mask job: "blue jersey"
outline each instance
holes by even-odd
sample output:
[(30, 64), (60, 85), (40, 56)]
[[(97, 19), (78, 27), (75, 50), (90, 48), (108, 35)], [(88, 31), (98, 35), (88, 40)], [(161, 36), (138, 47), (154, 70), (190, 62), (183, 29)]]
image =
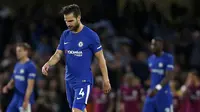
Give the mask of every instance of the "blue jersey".
[(93, 81), (93, 76), (91, 70), (91, 65), (94, 54), (102, 49), (102, 47), (100, 43), (100, 40), (97, 34), (89, 28), (85, 26), (84, 26), (82, 30), (78, 33), (74, 33), (69, 30), (65, 30), (61, 36), (60, 41), (60, 42), (57, 49), (63, 51), (65, 55), (66, 67), (65, 79), (68, 81), (73, 82), (87, 82), (92, 83)]
[[(26, 91), (28, 84), (28, 79), (32, 79), (35, 80), (36, 76), (36, 67), (34, 63), (33, 62), (29, 60), (30, 61), (28, 61), (24, 63), (23, 64), (19, 62), (17, 63), (16, 64), (14, 68), (14, 71), (12, 77), (14, 79), (15, 87), (15, 94), (19, 95), (24, 97), (26, 93)], [(30, 103), (33, 103), (34, 101), (34, 93), (32, 93), (30, 97)]]
[[(156, 87), (155, 86), (161, 82), (165, 76), (165, 72), (168, 70), (169, 71), (173, 70), (174, 66), (174, 60), (172, 55), (167, 53), (163, 53), (162, 55), (158, 57), (155, 55), (150, 56), (148, 60), (148, 62), (151, 74), (151, 87), (152, 89)], [(170, 88), (168, 83), (162, 90), (168, 89)]]

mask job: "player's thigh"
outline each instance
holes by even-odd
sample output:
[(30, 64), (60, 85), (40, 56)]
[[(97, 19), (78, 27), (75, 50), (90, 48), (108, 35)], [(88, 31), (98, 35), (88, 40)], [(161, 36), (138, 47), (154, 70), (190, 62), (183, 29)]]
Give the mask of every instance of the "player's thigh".
[(6, 110), (6, 112), (18, 112), (17, 103), (18, 105), (18, 100), (14, 95)]
[(173, 112), (172, 98), (171, 96), (163, 96), (162, 98), (158, 98), (158, 99), (156, 103), (156, 108), (158, 112)]
[(85, 107), (84, 111), (80, 110), (76, 108), (74, 108), (73, 107), (72, 112), (87, 112), (87, 111)]
[(19, 112), (16, 106), (17, 105), (13, 105), (10, 103), (6, 110), (6, 112)]
[(73, 105), (75, 93), (70, 83), (68, 82), (66, 82), (66, 92), (67, 100), (70, 108), (71, 110)]
[(93, 86), (89, 83), (84, 83), (76, 87), (75, 88), (75, 95), (73, 104), (73, 108), (76, 108), (82, 111), (84, 111), (84, 110), (86, 107), (88, 100), (92, 87)]
[(158, 105), (157, 108), (157, 112), (174, 112), (173, 109), (173, 105), (171, 104), (168, 104), (164, 105)]
[(151, 98), (146, 98), (145, 103), (144, 101), (143, 111), (141, 112), (156, 112), (156, 109), (155, 100), (149, 99)]

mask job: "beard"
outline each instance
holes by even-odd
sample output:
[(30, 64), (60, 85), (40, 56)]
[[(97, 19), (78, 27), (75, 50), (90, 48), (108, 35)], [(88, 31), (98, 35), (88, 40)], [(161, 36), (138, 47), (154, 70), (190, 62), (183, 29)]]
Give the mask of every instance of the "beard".
[(69, 28), (68, 26), (69, 30), (76, 32), (77, 32), (78, 29), (80, 25), (78, 22), (74, 25), (76, 26), (69, 26)]

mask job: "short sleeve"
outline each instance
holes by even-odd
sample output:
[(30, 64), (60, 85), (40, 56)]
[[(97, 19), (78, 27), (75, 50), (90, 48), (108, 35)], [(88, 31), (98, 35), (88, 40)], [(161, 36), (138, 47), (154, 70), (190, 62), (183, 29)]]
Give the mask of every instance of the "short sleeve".
[(173, 56), (169, 56), (167, 60), (166, 66), (166, 70), (171, 71), (174, 69), (174, 60)]
[(27, 72), (28, 76), (28, 79), (36, 79), (36, 76), (37, 72), (36, 68), (34, 64), (30, 64), (30, 66), (29, 64), (27, 70), (28, 74)]
[(103, 49), (102, 48), (99, 37), (95, 32), (92, 36), (92, 40), (91, 49), (94, 54), (99, 51)]
[(60, 39), (60, 41), (58, 45), (57, 49), (60, 50), (64, 51), (64, 41), (65, 31), (64, 31), (61, 36)]

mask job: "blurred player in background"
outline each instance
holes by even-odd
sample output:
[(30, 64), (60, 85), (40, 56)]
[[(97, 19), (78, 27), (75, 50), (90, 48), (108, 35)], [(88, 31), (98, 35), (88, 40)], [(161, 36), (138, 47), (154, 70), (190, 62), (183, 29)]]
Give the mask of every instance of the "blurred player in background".
[(118, 94), (118, 98), (120, 98), (121, 105), (124, 105), (120, 107), (124, 108), (122, 110), (122, 112), (141, 112), (142, 96), (143, 91), (140, 83), (140, 80), (133, 75), (135, 74), (126, 74), (124, 78), (124, 79), (123, 83), (120, 88), (120, 92)]
[(13, 88), (15, 89), (14, 95), (7, 109), (7, 112), (31, 112), (31, 106), (34, 102), (35, 98), (34, 97), (34, 87), (36, 75), (36, 67), (33, 61), (29, 59), (28, 55), (29, 53), (30, 47), (31, 46), (26, 43), (21, 43), (16, 46), (16, 54), (19, 61), (15, 65), (12, 77), (8, 84), (3, 88), (3, 94), (8, 93), (8, 89), (9, 90)]
[(173, 106), (174, 112), (181, 112), (181, 104), (180, 106), (181, 102), (181, 92), (178, 88), (178, 81), (174, 80), (171, 80), (170, 83), (170, 87), (172, 92), (173, 100)]
[(92, 95), (93, 105), (93, 111), (91, 112), (113, 112), (114, 104), (114, 96), (115, 96), (113, 92), (112, 92), (109, 94), (104, 94), (104, 92), (100, 89), (102, 89), (102, 85), (103, 81), (102, 76), (96, 76), (95, 81), (96, 82), (93, 89), (92, 88), (92, 93), (91, 97)]
[(183, 112), (200, 112), (200, 78), (199, 74), (196, 70), (192, 70), (194, 71), (189, 72), (187, 80), (186, 79), (186, 84), (182, 87), (182, 91), (184, 94), (185, 98), (187, 98), (189, 99), (186, 99), (185, 103), (185, 107), (184, 110), (187, 110)]
[(89, 28), (85, 26), (81, 23), (81, 13), (80, 9), (78, 5), (73, 4), (63, 7), (62, 11), (61, 11), (64, 16), (64, 20), (69, 30), (65, 30), (61, 36), (59, 45), (55, 53), (49, 60), (42, 68), (42, 71), (44, 75), (48, 75), (48, 71), (49, 67), (55, 65), (60, 60), (62, 55), (64, 54), (65, 56), (66, 68), (65, 76), (66, 84), (66, 88), (67, 98), (69, 103), (69, 107), (71, 108), (73, 112), (80, 112), (84, 111), (86, 112), (86, 106), (88, 99), (90, 93), (92, 88), (93, 82), (93, 76), (91, 70), (91, 65), (93, 57), (96, 56), (98, 60), (99, 64), (103, 77), (103, 82), (104, 88), (103, 86), (104, 93), (108, 93), (111, 89), (110, 82), (108, 76), (107, 68), (105, 59), (103, 54), (102, 47), (100, 43), (100, 40), (97, 34)]
[(169, 81), (173, 78), (173, 74), (172, 72), (174, 67), (174, 63), (173, 56), (170, 54), (164, 52), (163, 49), (163, 41), (161, 38), (157, 37), (151, 40), (151, 49), (154, 54), (150, 56), (148, 60), (148, 64), (150, 69), (151, 75), (151, 83), (150, 88), (148, 92), (148, 95), (145, 101), (144, 105), (143, 112), (173, 112), (172, 100), (172, 96), (170, 88)]

